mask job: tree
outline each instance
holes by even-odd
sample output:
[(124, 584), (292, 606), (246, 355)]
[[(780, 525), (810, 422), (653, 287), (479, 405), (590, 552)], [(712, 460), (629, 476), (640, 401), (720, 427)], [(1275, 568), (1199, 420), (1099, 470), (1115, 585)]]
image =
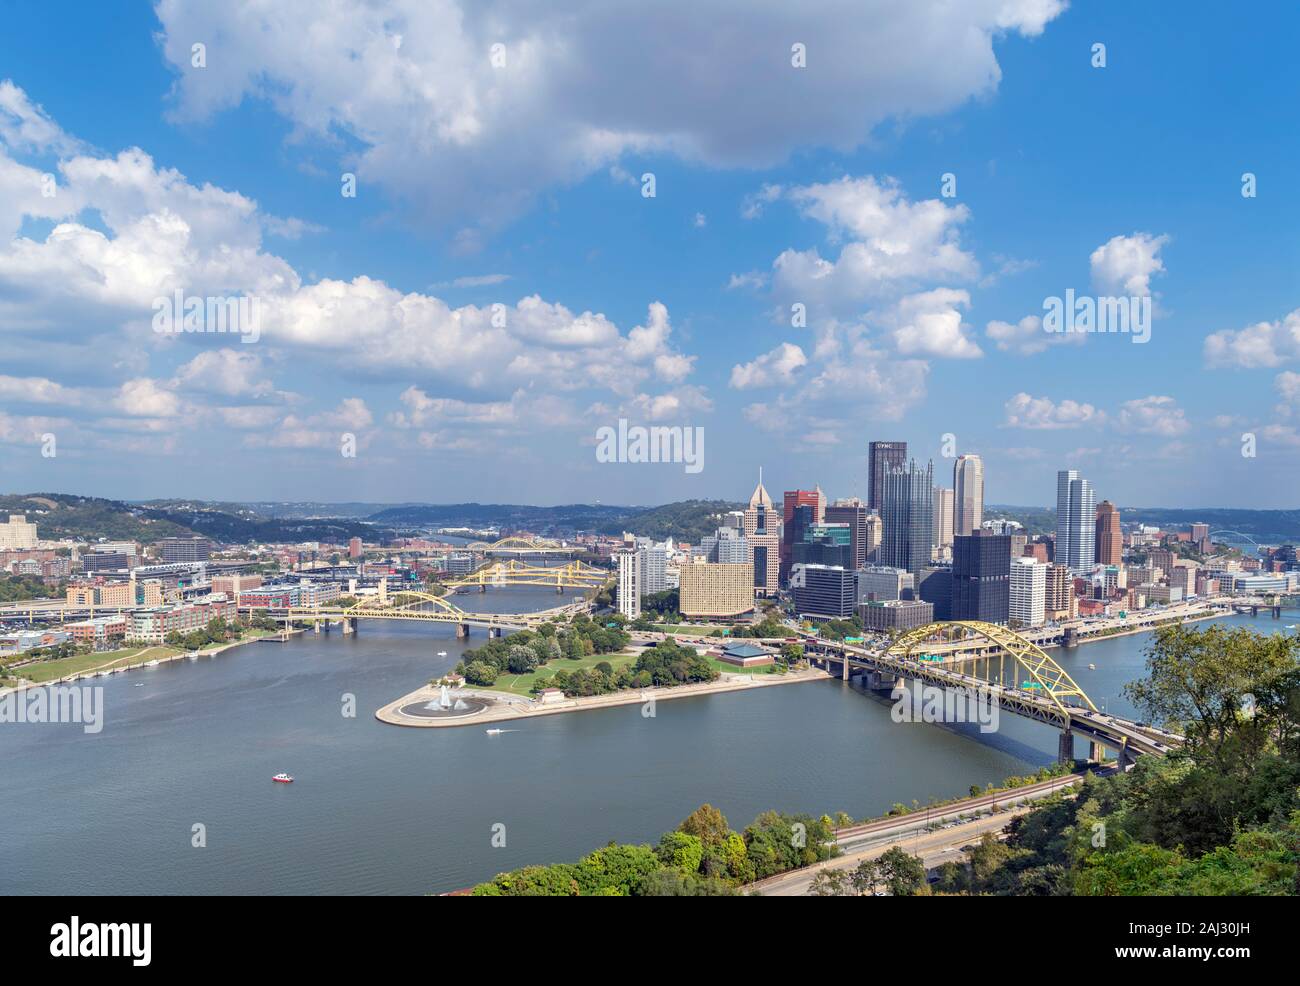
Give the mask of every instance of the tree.
[(483, 661), (473, 661), (465, 666), (464, 675), (466, 682), (473, 685), (490, 686), (495, 684), (498, 672), (494, 666)]
[(730, 833), (725, 816), (717, 809), (708, 804), (704, 804), (691, 813), (678, 827), (678, 831), (698, 837), (704, 846), (715, 846), (725, 841)]
[(879, 882), (884, 884), (892, 896), (916, 896), (928, 887), (926, 880), (926, 868), (920, 859), (907, 853), (897, 845), (889, 849), (876, 860), (876, 869)]
[(704, 844), (699, 837), (680, 831), (676, 831), (663, 834), (656, 850), (657, 857), (663, 865), (674, 868), (684, 873), (695, 873), (699, 871), (704, 855)]
[(842, 896), (849, 895), (852, 887), (848, 874), (840, 868), (826, 868), (818, 872), (814, 877), (810, 886), (810, 892), (816, 896)]

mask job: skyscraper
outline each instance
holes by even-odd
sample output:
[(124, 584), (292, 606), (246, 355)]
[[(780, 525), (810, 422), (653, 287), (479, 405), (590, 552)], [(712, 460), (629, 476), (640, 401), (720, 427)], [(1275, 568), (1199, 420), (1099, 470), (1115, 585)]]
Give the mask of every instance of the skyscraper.
[(779, 586), (780, 540), (777, 528), (777, 520), (771, 499), (762, 483), (762, 476), (760, 468), (759, 480), (743, 516), (743, 529), (750, 553), (749, 561), (753, 564), (754, 586), (756, 593), (764, 595), (775, 594)]
[(1009, 584), (1009, 620), (1013, 626), (1027, 628), (1041, 626), (1045, 621), (1048, 565), (1031, 558), (1020, 557), (1012, 559)]
[(1089, 482), (1081, 477), (1076, 470), (1062, 470), (1058, 472), (1057, 491), (1057, 528), (1055, 548), (1055, 561), (1068, 567), (1073, 573), (1080, 574), (1090, 571), (1094, 563), (1095, 553), (1095, 494)]
[(621, 614), (629, 619), (636, 619), (641, 613), (640, 569), (638, 555), (634, 552), (625, 552), (617, 554), (618, 566), (618, 609)]
[(969, 535), (954, 538), (951, 599), (951, 620), (977, 620), (1004, 625), (1009, 619), (1011, 564), (1011, 537), (981, 530)]
[[(783, 506), (783, 526), (781, 534), (779, 579), (782, 583), (788, 580), (792, 554), (792, 545), (803, 538), (803, 522), (820, 523), (824, 521), (825, 498), (820, 489), (785, 491)], [(810, 507), (810, 514), (796, 516), (796, 509), (800, 506)]]
[(964, 535), (972, 533), (980, 528), (983, 518), (984, 482), (984, 471), (981, 456), (972, 454), (966, 454), (958, 457), (954, 465), (954, 506), (953, 535)]
[(895, 441), (874, 441), (869, 444), (868, 483), (868, 508), (879, 513), (882, 509), (885, 473), (890, 469), (900, 469), (906, 467), (907, 453), (907, 443)]
[(887, 469), (883, 477), (881, 514), (883, 525), (880, 559), (882, 564), (907, 570), (915, 574), (930, 563), (933, 544), (933, 465), (930, 461), (923, 470), (913, 460), (907, 468)]
[(939, 548), (949, 547), (953, 544), (954, 530), (954, 490), (940, 487), (936, 487), (933, 492), (934, 500), (934, 512), (933, 529), (935, 546)]
[(856, 570), (865, 566), (873, 546), (870, 542), (869, 520), (870, 516), (867, 505), (857, 497), (837, 500), (825, 509), (825, 522), (829, 524), (848, 524), (851, 532), (851, 543), (853, 547), (851, 562), (852, 569)]
[(1095, 527), (1095, 561), (1104, 565), (1119, 565), (1122, 560), (1122, 534), (1120, 526), (1120, 516), (1116, 507), (1107, 500), (1103, 500), (1096, 510)]

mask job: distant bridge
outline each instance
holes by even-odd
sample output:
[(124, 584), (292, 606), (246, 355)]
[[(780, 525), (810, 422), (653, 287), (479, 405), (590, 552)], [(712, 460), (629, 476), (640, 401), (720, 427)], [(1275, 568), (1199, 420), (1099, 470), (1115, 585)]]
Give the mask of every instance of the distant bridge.
[(579, 561), (553, 566), (536, 566), (513, 559), (508, 561), (498, 561), (484, 565), (469, 575), (442, 583), (452, 589), (477, 587), (481, 590), (491, 587), (510, 587), (529, 586), (552, 587), (559, 591), (569, 588), (584, 589), (598, 589), (613, 577), (613, 573), (607, 570), (593, 567)]
[(1000, 708), (1060, 728), (1058, 758), (1072, 761), (1075, 735), (1090, 741), (1090, 760), (1102, 761), (1106, 748), (1115, 752), (1123, 766), (1139, 754), (1162, 756), (1183, 743), (1182, 737), (1100, 712), (1071, 676), (1037, 645), (1005, 627), (978, 621), (935, 622), (906, 632), (884, 651), (817, 638), (805, 638), (805, 650), (813, 660), (840, 666), (841, 676), (848, 681), (851, 667), (866, 672), (866, 685), (874, 690), (892, 689), (899, 680), (917, 680), (944, 688), (987, 689)]
[(481, 541), (472, 542), (466, 545), (466, 550), (482, 552), (486, 555), (514, 555), (573, 554), (579, 552), (580, 548), (573, 546), (567, 547), (553, 540), (531, 537), (506, 537), (490, 543)]
[(553, 620), (566, 618), (590, 608), (588, 603), (574, 603), (533, 613), (478, 613), (464, 611), (445, 598), (418, 591), (400, 591), (390, 596), (367, 597), (350, 606), (299, 606), (267, 611), (271, 617), (286, 623), (310, 623), (318, 631), (336, 621), (342, 622), (344, 634), (356, 631), (359, 619), (370, 619), (402, 622), (451, 624), (457, 626), (457, 637), (468, 637), (471, 626), (486, 627), (490, 636), (500, 636), (502, 631), (532, 628)]

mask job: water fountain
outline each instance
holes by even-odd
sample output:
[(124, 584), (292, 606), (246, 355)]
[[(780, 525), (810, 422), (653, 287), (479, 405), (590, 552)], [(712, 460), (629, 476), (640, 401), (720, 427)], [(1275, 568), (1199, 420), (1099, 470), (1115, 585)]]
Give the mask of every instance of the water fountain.
[(491, 704), (491, 700), (486, 698), (457, 696), (453, 699), (450, 687), (445, 683), (440, 686), (439, 695), (426, 703), (415, 702), (402, 707), (399, 712), (419, 718), (436, 719), (446, 719), (467, 717), (481, 712)]

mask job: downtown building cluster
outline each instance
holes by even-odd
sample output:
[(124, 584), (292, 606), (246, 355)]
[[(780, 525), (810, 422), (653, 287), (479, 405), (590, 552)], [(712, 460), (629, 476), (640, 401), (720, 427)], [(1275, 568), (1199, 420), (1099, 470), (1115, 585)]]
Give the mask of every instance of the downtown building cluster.
[(951, 486), (939, 485), (934, 463), (909, 459), (906, 441), (871, 441), (866, 463), (867, 497), (829, 500), (820, 487), (785, 491), (778, 510), (760, 478), (745, 509), (721, 517), (718, 529), (695, 546), (625, 537), (625, 550), (619, 552), (619, 610), (631, 619), (640, 615), (643, 597), (677, 588), (680, 614), (687, 619), (740, 619), (755, 609), (757, 599), (783, 596), (798, 618), (812, 621), (855, 619), (865, 631), (901, 631), (937, 620), (976, 620), (1024, 629), (1225, 595), (1296, 592), (1300, 587), (1295, 547), (1287, 545), (1252, 558), (1215, 546), (1205, 523), (1175, 533), (1121, 522), (1119, 509), (1107, 499), (1098, 503), (1092, 483), (1076, 469), (1056, 473), (1056, 528), (1030, 535), (1016, 519), (985, 517), (985, 469), (979, 454), (961, 454), (952, 459)]

